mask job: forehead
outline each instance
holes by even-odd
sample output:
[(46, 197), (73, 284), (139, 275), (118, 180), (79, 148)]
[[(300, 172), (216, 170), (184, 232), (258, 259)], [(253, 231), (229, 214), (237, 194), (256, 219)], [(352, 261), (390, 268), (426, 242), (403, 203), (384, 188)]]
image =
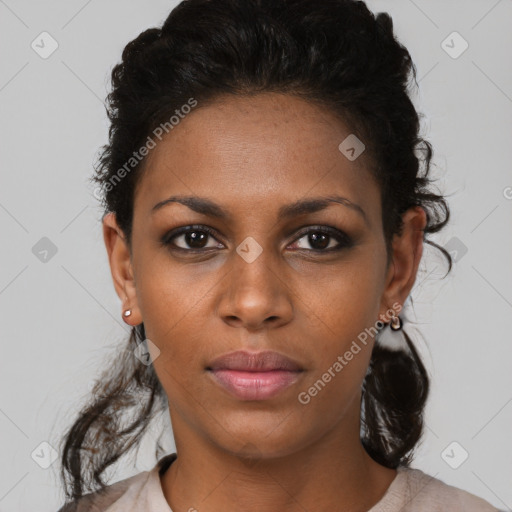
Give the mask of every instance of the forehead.
[[(228, 96), (208, 105), (199, 104), (156, 144), (148, 156), (147, 167), (136, 194), (136, 211), (147, 212), (157, 203), (172, 195), (194, 195), (211, 198), (232, 212), (243, 207), (253, 212), (260, 208), (278, 210), (282, 205), (310, 196), (339, 194), (369, 210), (380, 204), (379, 191), (370, 174), (364, 154), (352, 162), (339, 150), (339, 145), (351, 132), (345, 124), (326, 109), (296, 97), (274, 93), (266, 93), (253, 96)], [(368, 211), (369, 216), (380, 213)]]

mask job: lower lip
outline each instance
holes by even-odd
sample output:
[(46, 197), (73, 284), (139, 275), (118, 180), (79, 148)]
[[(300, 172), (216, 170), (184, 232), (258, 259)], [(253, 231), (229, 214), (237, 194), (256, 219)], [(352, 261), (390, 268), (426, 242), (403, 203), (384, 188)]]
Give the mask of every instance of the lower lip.
[(215, 379), (219, 383), (229, 392), (237, 398), (245, 400), (265, 400), (273, 397), (283, 390), (295, 383), (299, 378), (302, 372), (296, 371), (275, 370), (262, 372), (255, 372), (231, 370), (224, 369), (222, 370), (214, 370), (209, 372)]

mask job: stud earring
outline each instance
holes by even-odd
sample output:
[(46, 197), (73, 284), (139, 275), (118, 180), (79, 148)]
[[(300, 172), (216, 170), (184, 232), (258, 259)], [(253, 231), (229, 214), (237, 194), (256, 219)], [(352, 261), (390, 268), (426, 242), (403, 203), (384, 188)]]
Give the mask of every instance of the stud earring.
[(128, 309), (124, 311), (123, 316), (126, 317), (130, 316), (131, 315), (131, 311), (132, 310)]

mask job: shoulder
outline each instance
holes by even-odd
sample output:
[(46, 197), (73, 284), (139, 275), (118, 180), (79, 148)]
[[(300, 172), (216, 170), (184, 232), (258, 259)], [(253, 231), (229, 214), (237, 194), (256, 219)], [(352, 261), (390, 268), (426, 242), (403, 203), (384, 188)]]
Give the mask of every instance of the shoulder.
[(159, 474), (163, 474), (177, 457), (175, 452), (162, 457), (151, 470), (141, 472), (135, 475), (117, 482), (108, 486), (103, 490), (88, 494), (73, 502), (64, 505), (56, 512), (116, 512), (129, 510), (135, 504), (138, 510), (152, 510), (150, 503), (160, 502), (160, 509), (165, 499), (160, 485)]
[(404, 494), (405, 499), (403, 512), (427, 510), (430, 512), (438, 511), (463, 512), (498, 512), (496, 508), (483, 499), (466, 491), (447, 484), (441, 480), (429, 475), (418, 469), (408, 468), (402, 468), (400, 471), (403, 482)]
[(117, 482), (106, 487), (103, 491), (99, 491), (84, 495), (79, 499), (66, 504), (60, 508), (57, 512), (104, 512), (113, 504), (128, 492), (132, 492), (136, 488), (142, 487), (147, 479), (148, 472), (144, 471), (133, 476)]

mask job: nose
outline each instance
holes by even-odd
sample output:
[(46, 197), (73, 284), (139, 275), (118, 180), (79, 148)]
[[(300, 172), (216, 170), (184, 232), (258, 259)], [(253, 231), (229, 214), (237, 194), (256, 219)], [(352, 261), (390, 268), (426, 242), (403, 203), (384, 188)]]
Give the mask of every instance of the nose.
[(224, 322), (234, 327), (242, 327), (252, 331), (278, 327), (287, 324), (293, 317), (292, 295), (283, 272), (279, 272), (278, 263), (272, 256), (269, 251), (263, 251), (255, 260), (249, 263), (236, 253), (233, 253), (231, 267), (222, 282), (220, 300), (218, 306), (218, 313)]

